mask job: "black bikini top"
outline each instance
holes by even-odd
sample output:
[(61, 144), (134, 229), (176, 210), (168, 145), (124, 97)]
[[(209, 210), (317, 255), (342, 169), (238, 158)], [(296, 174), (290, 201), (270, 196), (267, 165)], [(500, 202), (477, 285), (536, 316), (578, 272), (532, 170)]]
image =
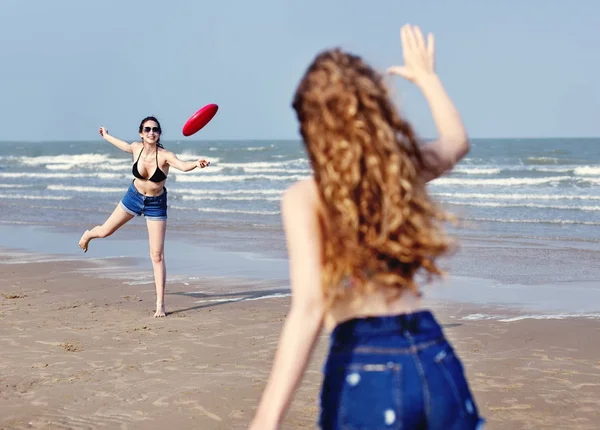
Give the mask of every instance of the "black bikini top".
[(158, 149), (156, 152), (156, 169), (150, 178), (146, 178), (141, 175), (138, 170), (138, 162), (140, 158), (143, 151), (143, 147), (138, 157), (132, 168), (132, 173), (136, 178), (144, 180), (148, 180), (155, 183), (159, 183), (167, 179), (167, 177), (163, 171), (159, 168), (158, 163)]

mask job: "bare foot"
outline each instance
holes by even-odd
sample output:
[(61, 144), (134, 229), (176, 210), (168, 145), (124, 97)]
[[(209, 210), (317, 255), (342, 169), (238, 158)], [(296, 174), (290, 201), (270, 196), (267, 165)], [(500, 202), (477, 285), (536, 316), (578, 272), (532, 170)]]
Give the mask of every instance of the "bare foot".
[(157, 303), (156, 307), (156, 311), (154, 315), (154, 318), (161, 318), (166, 316), (166, 313), (164, 304), (158, 303)]
[(90, 240), (87, 236), (89, 232), (89, 230), (86, 230), (83, 234), (78, 244), (81, 249), (85, 252), (87, 252), (88, 246), (88, 244)]

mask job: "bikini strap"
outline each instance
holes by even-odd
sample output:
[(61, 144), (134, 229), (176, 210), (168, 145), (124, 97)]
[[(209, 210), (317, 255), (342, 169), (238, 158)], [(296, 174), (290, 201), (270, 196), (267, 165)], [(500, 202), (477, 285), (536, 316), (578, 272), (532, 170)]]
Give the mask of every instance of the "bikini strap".
[(137, 158), (136, 163), (138, 162), (140, 158), (144, 148), (142, 146), (142, 148), (139, 155), (138, 156), (138, 160)]

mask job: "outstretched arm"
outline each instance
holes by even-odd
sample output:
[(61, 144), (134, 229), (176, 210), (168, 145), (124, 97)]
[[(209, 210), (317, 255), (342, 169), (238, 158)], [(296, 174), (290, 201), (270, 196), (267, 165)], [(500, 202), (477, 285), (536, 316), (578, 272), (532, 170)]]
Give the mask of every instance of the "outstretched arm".
[(316, 207), (314, 193), (310, 188), (315, 186), (312, 181), (302, 181), (292, 186), (282, 197), (282, 214), (289, 255), (292, 298), (290, 311), (286, 319), (280, 338), (270, 377), (250, 428), (254, 430), (266, 430), (277, 429), (285, 414), (303, 374), (313, 350), (323, 322), (323, 300), (321, 286), (321, 239)]
[(100, 127), (99, 132), (102, 137), (108, 142), (112, 144), (118, 148), (128, 153), (133, 153), (132, 145), (126, 142), (115, 137), (110, 135), (105, 127)]
[(181, 160), (172, 152), (167, 152), (166, 156), (166, 160), (168, 164), (176, 169), (184, 172), (188, 172), (197, 168), (203, 168), (209, 166), (210, 162), (204, 159), (200, 159), (193, 162), (189, 162)]
[(460, 116), (454, 104), (446, 92), (441, 81), (435, 71), (435, 58), (434, 39), (433, 35), (429, 34), (426, 42), (420, 29), (416, 26), (404, 25), (401, 30), (401, 39), (405, 66), (395, 66), (388, 69), (389, 73), (399, 75), (414, 83), (419, 87), (428, 103), (439, 135), (438, 140), (424, 145), (421, 149), (425, 168), (422, 177), (427, 181), (437, 178), (454, 167), (468, 152), (470, 147), (468, 137)]

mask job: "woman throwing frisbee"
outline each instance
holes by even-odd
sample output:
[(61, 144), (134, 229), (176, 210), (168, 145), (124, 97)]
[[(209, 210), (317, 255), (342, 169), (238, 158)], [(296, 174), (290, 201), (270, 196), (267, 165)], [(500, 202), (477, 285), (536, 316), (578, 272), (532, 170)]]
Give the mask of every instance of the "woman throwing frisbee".
[(146, 117), (141, 122), (139, 128), (141, 142), (128, 143), (110, 135), (104, 127), (100, 128), (99, 132), (104, 139), (118, 148), (128, 153), (132, 154), (134, 163), (132, 168), (133, 180), (127, 191), (113, 212), (104, 223), (84, 232), (79, 242), (80, 247), (86, 253), (91, 239), (108, 237), (134, 217), (142, 215), (146, 218), (150, 249), (150, 257), (152, 262), (156, 291), (156, 308), (155, 317), (162, 317), (166, 316), (164, 300), (166, 277), (166, 269), (164, 257), (164, 247), (167, 219), (167, 190), (165, 186), (170, 167), (185, 172), (209, 166), (211, 162), (201, 159), (194, 162), (181, 161), (175, 154), (165, 149), (160, 142), (162, 129), (156, 117)]

